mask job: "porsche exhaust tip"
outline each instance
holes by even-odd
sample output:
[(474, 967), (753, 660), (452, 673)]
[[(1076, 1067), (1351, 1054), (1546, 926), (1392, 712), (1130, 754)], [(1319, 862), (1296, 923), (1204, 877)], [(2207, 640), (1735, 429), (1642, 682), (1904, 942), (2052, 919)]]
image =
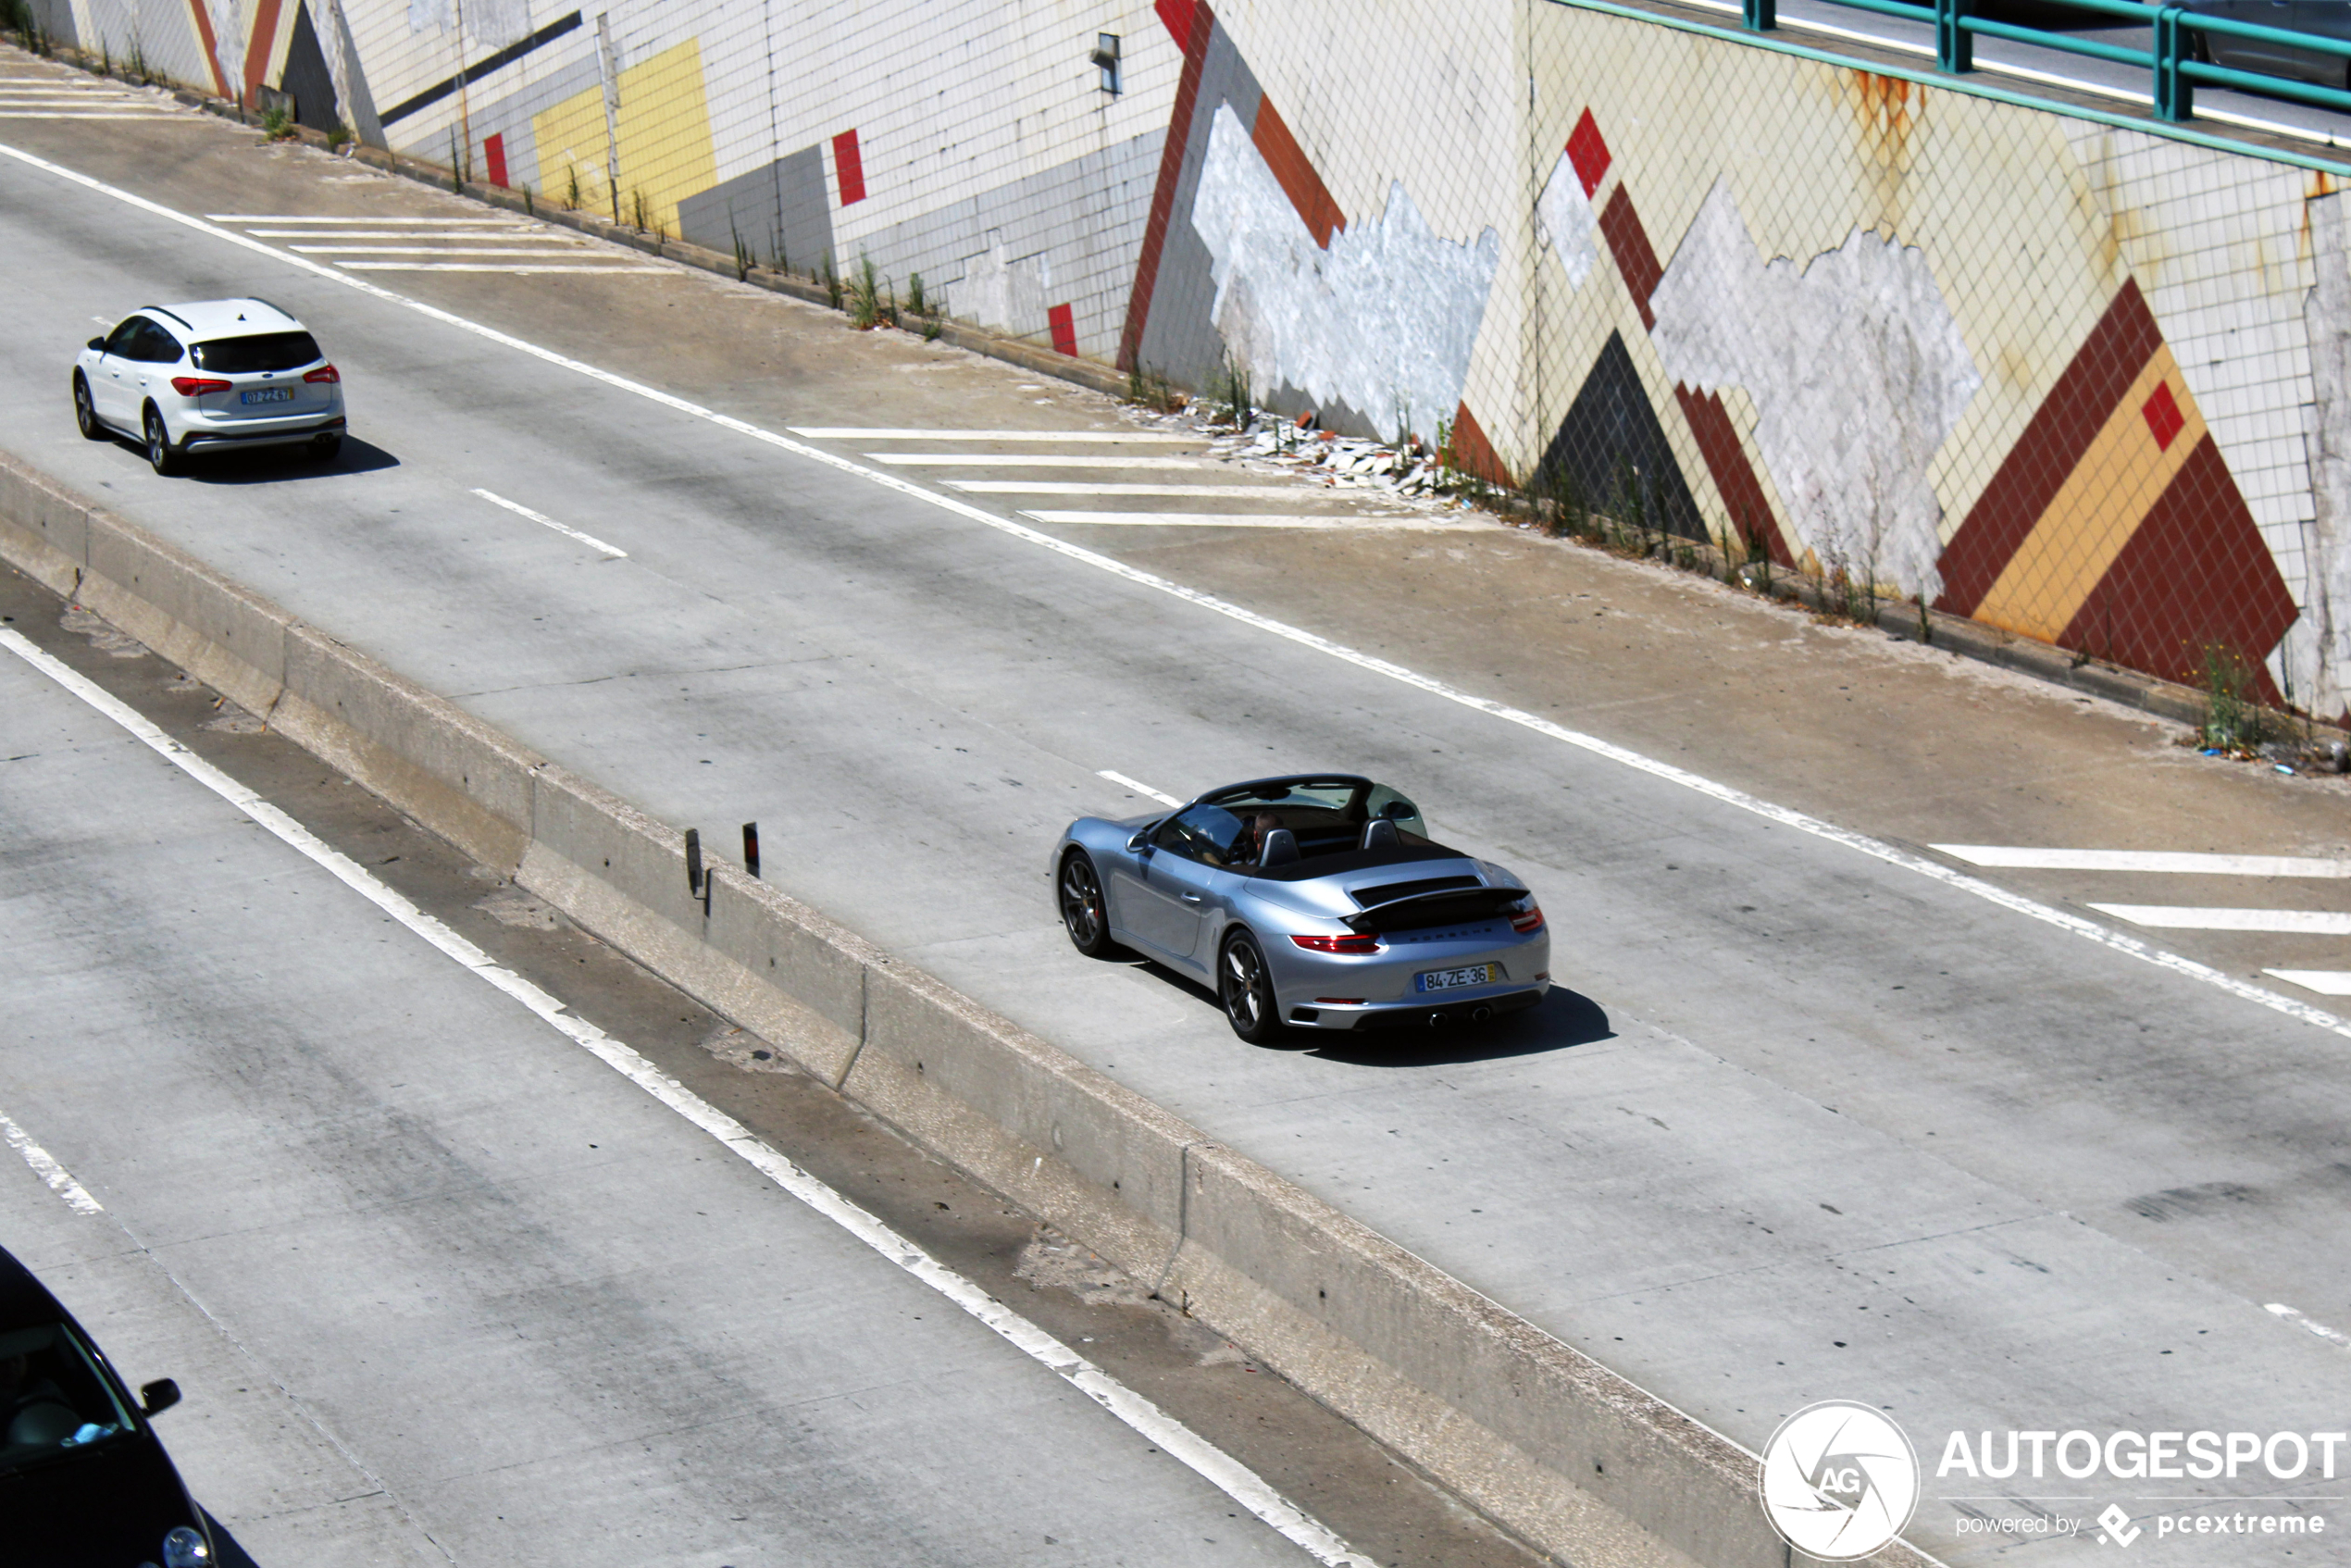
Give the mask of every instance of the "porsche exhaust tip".
[(1493, 1016), (1493, 1009), (1486, 1005), (1479, 1005), (1473, 1010), (1470, 1015), (1472, 1022), (1482, 1023), (1487, 1021)]

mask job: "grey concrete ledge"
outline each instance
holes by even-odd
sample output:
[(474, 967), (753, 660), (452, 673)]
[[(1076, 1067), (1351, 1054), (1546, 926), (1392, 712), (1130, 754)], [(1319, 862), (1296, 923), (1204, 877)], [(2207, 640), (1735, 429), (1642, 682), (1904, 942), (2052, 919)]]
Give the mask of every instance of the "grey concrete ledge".
[[(1759, 1508), (1753, 1455), (1490, 1300), (1128, 1089), (791, 898), (724, 863), (713, 866), (707, 901), (687, 890), (683, 835), (141, 529), (11, 459), (0, 456), (0, 558), (87, 607), (255, 712), (294, 740), (778, 1050), (931, 1151), (1144, 1280), (1544, 1551), (1595, 1568), (1787, 1568), (1792, 1557)], [(1872, 1561), (1909, 1568), (1934, 1561), (1897, 1541)]]

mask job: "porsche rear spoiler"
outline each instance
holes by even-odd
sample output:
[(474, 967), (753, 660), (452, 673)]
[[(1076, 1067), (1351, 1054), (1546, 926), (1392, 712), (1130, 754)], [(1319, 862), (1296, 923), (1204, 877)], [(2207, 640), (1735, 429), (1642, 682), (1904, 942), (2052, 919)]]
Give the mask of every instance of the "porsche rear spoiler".
[(1387, 902), (1340, 918), (1352, 930), (1363, 934), (1417, 929), (1437, 926), (1479, 922), (1501, 917), (1531, 894), (1524, 889), (1502, 887), (1481, 887), (1424, 893)]

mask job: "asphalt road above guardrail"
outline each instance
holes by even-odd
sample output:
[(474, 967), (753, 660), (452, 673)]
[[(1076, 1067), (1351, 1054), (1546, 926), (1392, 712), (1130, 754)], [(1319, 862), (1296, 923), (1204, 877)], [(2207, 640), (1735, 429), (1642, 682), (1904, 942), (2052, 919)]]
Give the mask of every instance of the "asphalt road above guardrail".
[[(1704, 638), (1791, 658), (1785, 613), (1620, 572), (1597, 592), (1650, 607), (1630, 672), (1564, 588), (1532, 638), (1522, 622), (1526, 542), (1514, 536), (1125, 530), (1113, 547), (1080, 524), (994, 527), (927, 494), (1008, 521), (1015, 504), (923, 478), (891, 488), (858, 442), (762, 439), (795, 428), (1123, 429), (1113, 405), (906, 338), (859, 338), (826, 313), (694, 275), (369, 277), (463, 320), (439, 319), (223, 226), (192, 227), (123, 195), (187, 215), (464, 213), (455, 202), (195, 118), (19, 131), (10, 142), (106, 187), (0, 156), (0, 232), (11, 252), (0, 444), (550, 756), (716, 845), (758, 820), (770, 879), (1134, 1088), (1751, 1449), (1791, 1410), (1833, 1396), (1887, 1407), (1930, 1451), (1947, 1431), (2023, 1427), (2320, 1429), (2337, 1424), (2351, 1372), (2343, 1350), (2265, 1308), (2351, 1316), (2351, 1228), (2342, 1201), (2351, 1039), (2046, 920), (1705, 782), (1715, 778), (1875, 835), (1978, 844), (2071, 828), (2218, 833), (2338, 838), (2339, 796), (2271, 797), (2145, 765), (2146, 779), (2104, 779), (2152, 727), (2110, 714), (2079, 753), (2021, 754), (2018, 735), (2068, 737), (2069, 702), (1820, 636), (1832, 669), (1883, 680), (1874, 732), (1760, 686), (1721, 696)], [(1071, 952), (1049, 908), (1042, 854), (1069, 815), (1145, 809), (1107, 770), (1178, 796), (1235, 777), (1326, 765), (1383, 776), (1419, 799), (1441, 837), (1520, 870), (1551, 914), (1558, 992), (1511, 1027), (1404, 1044), (1241, 1046), (1204, 994), (1150, 967), (1091, 964)], [(331, 469), (251, 459), (161, 482), (128, 447), (79, 440), (64, 395), (74, 345), (132, 305), (253, 292), (309, 321), (344, 370), (355, 436)], [(1417, 671), (1408, 681), (1114, 569), (1128, 559)], [(1963, 1509), (1932, 1480), (1914, 1541), (1954, 1562), (1988, 1561), (2001, 1544), (1953, 1534)], [(1458, 699), (1465, 691), (1697, 771), (1679, 778)], [(1661, 633), (1653, 608), (1679, 597), (1717, 628)], [(2194, 951), (2242, 976), (2253, 967), (2224, 937)]]

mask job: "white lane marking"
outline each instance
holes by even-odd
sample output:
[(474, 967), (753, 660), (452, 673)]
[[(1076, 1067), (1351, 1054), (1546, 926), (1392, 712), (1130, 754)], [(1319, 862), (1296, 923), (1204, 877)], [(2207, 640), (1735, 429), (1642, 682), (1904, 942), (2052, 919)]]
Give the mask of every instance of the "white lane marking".
[(974, 494), (1044, 494), (1075, 496), (1229, 497), (1236, 498), (1300, 500), (1311, 492), (1311, 487), (1299, 483), (1276, 484), (1245, 484), (1092, 483), (1082, 481), (946, 480), (948, 488)]
[(2196, 852), (2054, 849), (2032, 847), (1931, 844), (1929, 848), (1979, 866), (2032, 869), (2228, 875), (2261, 877), (2351, 878), (2351, 861), (2321, 858)]
[(1007, 442), (1027, 442), (1153, 443), (1203, 445), (1204, 436), (1135, 430), (997, 430), (885, 428), (827, 428), (787, 427), (790, 433), (811, 439), (852, 441), (913, 440)]
[(2351, 913), (2255, 908), (2150, 905), (2092, 902), (2087, 906), (2143, 927), (2161, 928), (2245, 931), (2320, 935), (2351, 935)]
[[(1289, 1501), (1260, 1476), (849, 1200), (770, 1148), (741, 1124), (697, 1096), (623, 1042), (565, 1010), (565, 1004), (422, 910), (252, 790), (193, 753), (144, 716), (14, 630), (0, 627), (0, 646), (5, 646), (446, 955), (516, 1001), (743, 1160), (778, 1187), (954, 1304), (1012, 1345), (1051, 1370), (1320, 1562), (1335, 1568), (1378, 1568), (1325, 1525)], [(22, 1136), (7, 1124), (11, 1143)]]
[(566, 536), (615, 558), (627, 558), (628, 553), (586, 533), (567, 526), (530, 508), (483, 489), (475, 488), (471, 493), (506, 510)]
[(104, 1212), (103, 1206), (43, 1148), (32, 1140), (15, 1121), (0, 1113), (0, 1132), (36, 1175), (77, 1213), (94, 1214)]
[(1252, 528), (1304, 529), (1385, 529), (1392, 531), (1454, 531), (1492, 528), (1492, 523), (1480, 519), (1453, 519), (1409, 515), (1316, 515), (1066, 511), (1023, 509), (1018, 515), (1041, 523), (1116, 526)]
[(2270, 968), (2265, 969), (2263, 973), (2327, 996), (2351, 996), (2351, 971), (2293, 970)]
[[(566, 355), (305, 257), (299, 257), (2, 143), (2, 155), (143, 211), (258, 254), (635, 396), (875, 484), (1153, 591), (1161, 592), (1297, 645), (1700, 794), (1717, 803), (1840, 846), (2319, 1028), (2351, 1039), (2351, 1022), (2292, 997), (2242, 981), (2231, 975), (1854, 830), (1773, 803), (1668, 763), (1460, 688), (985, 510), (964, 501)], [(1070, 440), (1077, 436), (1050, 432), (964, 432), (973, 439)], [(850, 430), (856, 439), (888, 439), (889, 431)], [(944, 439), (950, 432), (899, 432), (922, 439)], [(1102, 432), (1099, 439), (1154, 439)]]
[[(544, 258), (575, 261), (584, 259), (578, 247), (566, 243), (565, 247), (541, 250), (522, 249), (517, 245), (504, 246), (459, 245), (294, 244), (287, 248), (302, 255), (326, 255), (487, 256), (518, 259)], [(523, 243), (541, 243), (535, 237), (516, 237)]]
[(670, 270), (662, 267), (593, 263), (564, 265), (549, 264), (506, 265), (492, 263), (439, 263), (369, 261), (359, 261), (343, 264), (351, 271), (491, 273), (516, 275), (534, 275), (561, 273), (588, 274), (661, 274)]
[(372, 239), (388, 240), (485, 241), (583, 245), (590, 242), (554, 232), (517, 229), (511, 230), (417, 231), (392, 230), (333, 230), (308, 227), (286, 229), (255, 228), (247, 231), (255, 238), (275, 238), (338, 240)]
[(395, 224), (399, 225), (524, 228), (532, 226), (529, 220), (479, 217), (466, 218), (443, 217), (278, 215), (215, 214), (205, 215), (211, 222), (243, 224), (283, 223), (316, 225)]
[(1182, 804), (1181, 801), (1120, 773), (1106, 769), (1098, 771), (1097, 776), (1165, 805), (1176, 806)]
[(2283, 1319), (2304, 1328), (2320, 1338), (2340, 1348), (2351, 1350), (2351, 1336), (2315, 1322), (2295, 1309), (2282, 1303), (2266, 1303), (2266, 1310)]
[(1205, 457), (1030, 454), (891, 453), (865, 453), (865, 458), (894, 467), (998, 467), (1206, 471), (1215, 471), (1218, 466)]

